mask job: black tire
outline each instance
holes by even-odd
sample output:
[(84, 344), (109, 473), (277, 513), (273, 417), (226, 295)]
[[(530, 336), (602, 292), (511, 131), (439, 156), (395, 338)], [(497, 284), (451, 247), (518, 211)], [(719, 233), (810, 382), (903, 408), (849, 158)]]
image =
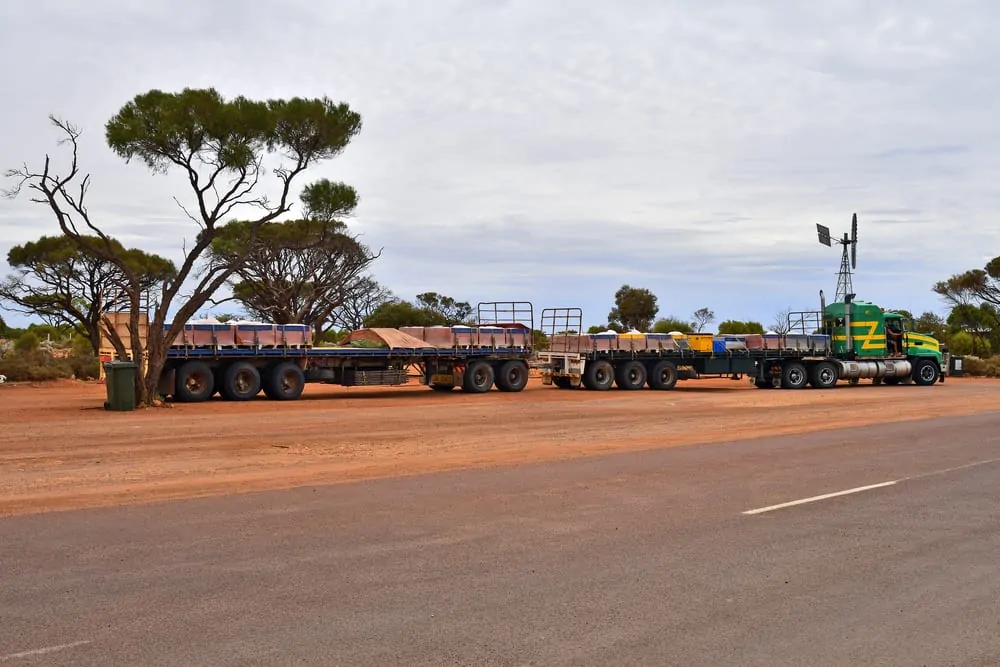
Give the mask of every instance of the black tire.
[(553, 385), (561, 389), (568, 389), (572, 388), (571, 380), (567, 377), (553, 377), (552, 380)]
[(938, 365), (932, 359), (920, 359), (915, 362), (912, 372), (912, 377), (915, 383), (920, 386), (930, 386), (934, 384), (938, 381), (940, 373)]
[(805, 387), (808, 381), (808, 374), (804, 364), (797, 361), (792, 361), (784, 364), (782, 368), (781, 387), (784, 389), (800, 389)]
[(763, 379), (757, 378), (754, 382), (755, 387), (761, 389), (775, 389), (773, 379), (769, 378), (767, 379)]
[(642, 389), (646, 383), (646, 368), (642, 363), (636, 360), (632, 360), (624, 363), (615, 368), (615, 383), (619, 389), (632, 391)]
[(654, 365), (647, 377), (647, 382), (651, 389), (658, 390), (670, 390), (674, 388), (679, 378), (676, 366), (672, 361), (664, 360)]
[(826, 389), (834, 387), (837, 383), (839, 378), (839, 374), (835, 365), (830, 362), (824, 361), (816, 364), (811, 367), (809, 373), (809, 383), (813, 388)]
[(901, 384), (901, 379), (898, 377), (887, 377), (883, 379), (883, 383), (887, 385), (893, 386)]
[(599, 360), (587, 364), (584, 373), (583, 382), (585, 387), (590, 390), (604, 391), (611, 388), (614, 381), (614, 370), (612, 366), (608, 361), (603, 360)]
[(518, 360), (509, 360), (501, 365), (496, 373), (495, 382), (498, 390), (505, 392), (520, 392), (526, 387), (529, 377), (529, 369), (525, 362)]
[(430, 387), (433, 391), (442, 392), (449, 392), (454, 389), (454, 385), (431, 384)]
[(205, 363), (198, 361), (188, 361), (180, 366), (176, 371), (175, 380), (174, 398), (179, 402), (193, 403), (208, 400), (215, 392), (215, 380), (213, 372)]
[(258, 369), (251, 363), (244, 361), (237, 361), (226, 367), (222, 374), (222, 381), (218, 390), (225, 400), (234, 401), (245, 401), (253, 398), (261, 391), (261, 378)]
[(303, 392), (305, 381), (304, 373), (298, 365), (289, 361), (285, 361), (276, 364), (265, 372), (262, 383), (264, 392), (269, 399), (286, 401), (298, 399)]
[(494, 384), (495, 376), (493, 368), (488, 362), (482, 361), (475, 361), (468, 365), (464, 371), (462, 390), (469, 393), (484, 393), (489, 391)]

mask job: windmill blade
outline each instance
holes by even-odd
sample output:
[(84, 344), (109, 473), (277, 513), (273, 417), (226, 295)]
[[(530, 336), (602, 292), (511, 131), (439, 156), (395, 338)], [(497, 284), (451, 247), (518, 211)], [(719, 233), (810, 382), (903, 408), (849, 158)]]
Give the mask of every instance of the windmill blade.
[(854, 212), (852, 220), (851, 245), (851, 263), (852, 269), (856, 269), (856, 258), (857, 236), (857, 214)]
[(816, 225), (818, 234), (819, 242), (824, 245), (828, 247), (832, 247), (831, 243), (831, 239), (830, 232), (829, 228), (820, 224)]

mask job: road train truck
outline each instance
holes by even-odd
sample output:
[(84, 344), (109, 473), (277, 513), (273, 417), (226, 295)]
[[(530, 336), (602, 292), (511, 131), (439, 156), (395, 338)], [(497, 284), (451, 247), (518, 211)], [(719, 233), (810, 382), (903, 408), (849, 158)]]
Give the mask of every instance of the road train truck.
[(903, 316), (849, 295), (843, 301), (823, 305), (819, 311), (796, 312), (789, 315), (789, 333), (719, 335), (677, 332), (661, 334), (627, 333), (581, 334), (582, 312), (579, 308), (555, 308), (542, 311), (542, 325), (551, 343), (548, 350), (536, 353), (542, 363), (542, 382), (561, 388), (583, 387), (590, 390), (623, 389), (673, 389), (678, 380), (704, 376), (748, 377), (759, 388), (831, 388), (842, 380), (855, 385), (862, 379), (870, 379), (877, 384), (913, 384), (927, 386), (944, 381), (944, 356), (939, 342), (930, 334), (908, 330)]

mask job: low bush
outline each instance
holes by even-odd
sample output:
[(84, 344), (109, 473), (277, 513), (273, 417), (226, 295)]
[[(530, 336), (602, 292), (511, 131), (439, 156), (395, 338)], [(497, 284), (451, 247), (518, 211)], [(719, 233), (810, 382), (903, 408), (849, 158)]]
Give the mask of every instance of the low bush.
[(994, 355), (985, 359), (975, 356), (964, 356), (963, 365), (964, 375), (976, 377), (1000, 377), (1000, 355)]
[(0, 357), (0, 375), (4, 375), (8, 382), (38, 382), (72, 378), (81, 379), (96, 379), (99, 374), (99, 361), (96, 357), (71, 355), (66, 357), (55, 357), (43, 351), (37, 350), (28, 352), (12, 351)]

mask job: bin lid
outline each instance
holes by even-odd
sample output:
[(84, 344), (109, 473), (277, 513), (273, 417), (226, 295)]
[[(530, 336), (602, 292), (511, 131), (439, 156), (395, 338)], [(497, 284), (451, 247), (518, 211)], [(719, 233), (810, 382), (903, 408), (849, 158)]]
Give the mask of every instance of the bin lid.
[(113, 361), (109, 362), (105, 362), (104, 365), (105, 368), (136, 368), (137, 366), (136, 362), (126, 361)]

